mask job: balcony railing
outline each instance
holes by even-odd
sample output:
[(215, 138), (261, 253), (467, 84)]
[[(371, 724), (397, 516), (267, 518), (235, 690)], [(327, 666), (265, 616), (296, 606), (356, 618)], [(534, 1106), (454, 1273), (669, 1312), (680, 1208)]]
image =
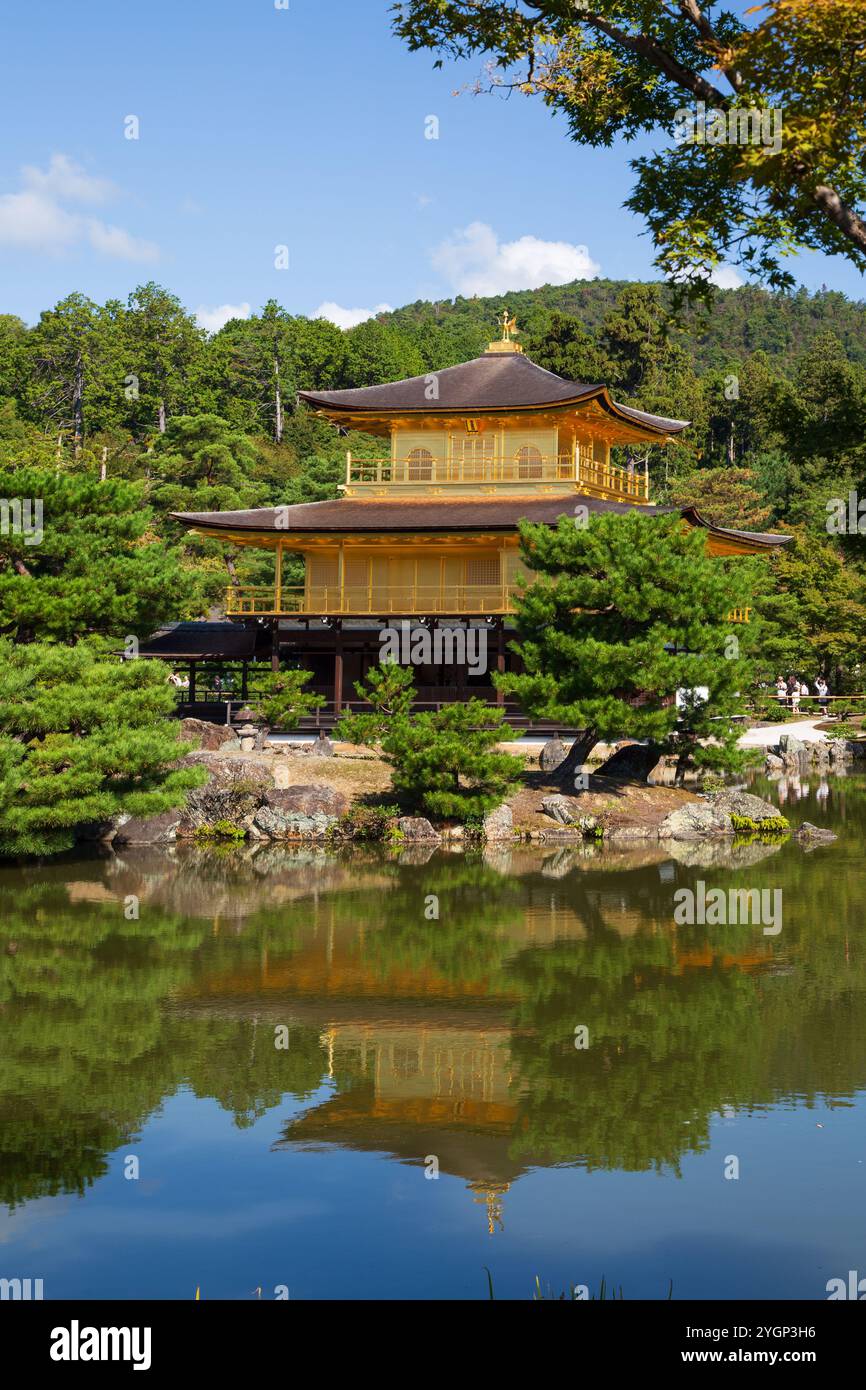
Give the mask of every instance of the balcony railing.
[(390, 586), (282, 586), (279, 595), (273, 585), (232, 587), (227, 590), (226, 611), (228, 616), (290, 616), (311, 617), (346, 616), (423, 616), (500, 615), (513, 612), (515, 588), (509, 585), (456, 585), (432, 586), (407, 583)]
[[(512, 614), (516, 609), (517, 585), (417, 585), (408, 583), (389, 586), (378, 585), (344, 586), (281, 586), (279, 595), (273, 585), (229, 587), (226, 593), (226, 612), (228, 616), (279, 616), (292, 617), (365, 616), (487, 616)], [(726, 618), (729, 623), (749, 623), (752, 607), (731, 609)]]
[(571, 482), (588, 492), (638, 501), (648, 501), (649, 489), (646, 468), (631, 471), (627, 468), (586, 457), (564, 454), (526, 459), (496, 457), (468, 459), (397, 459), (382, 457), (357, 459), (349, 451), (347, 455), (346, 484), (352, 486), (386, 486), (390, 487), (458, 485), (466, 487), (502, 483), (531, 483)]

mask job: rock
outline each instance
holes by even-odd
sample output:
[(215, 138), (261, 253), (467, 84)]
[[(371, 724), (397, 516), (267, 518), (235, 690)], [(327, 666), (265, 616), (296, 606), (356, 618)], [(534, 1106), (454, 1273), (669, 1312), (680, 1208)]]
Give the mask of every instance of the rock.
[(240, 747), (242, 752), (247, 753), (255, 751), (256, 743), (255, 737), (251, 736), (246, 736), (240, 739)]
[(733, 826), (729, 815), (715, 809), (711, 803), (705, 801), (684, 805), (669, 813), (658, 828), (658, 839), (686, 840), (701, 839), (711, 836), (729, 836), (733, 834)]
[(714, 794), (711, 800), (713, 807), (724, 814), (746, 818), (758, 822), (765, 820), (777, 820), (782, 814), (778, 807), (754, 795), (742, 790), (731, 789)]
[(781, 772), (784, 766), (782, 757), (769, 751), (766, 756), (765, 769), (767, 773)]
[(659, 827), (658, 834), (660, 839), (686, 840), (717, 836), (734, 836), (733, 816), (742, 817), (756, 822), (777, 820), (781, 814), (775, 806), (747, 792), (736, 790), (720, 792), (700, 802), (686, 804), (670, 813)]
[(75, 827), (75, 838), (77, 842), (84, 842), (109, 844), (113, 843), (119, 831), (130, 818), (126, 813), (120, 813), (107, 821), (83, 823)]
[(172, 810), (148, 817), (130, 817), (117, 831), (114, 838), (114, 843), (120, 845), (146, 845), (173, 842), (176, 838), (182, 819), (182, 810)]
[(397, 820), (397, 828), (403, 837), (404, 842), (435, 841), (441, 841), (440, 835), (426, 818), (420, 817), (402, 817)]
[(513, 817), (511, 807), (504, 803), (485, 816), (483, 824), (483, 837), (489, 841), (508, 841), (514, 839)]
[(806, 751), (806, 745), (797, 737), (789, 733), (784, 733), (780, 736), (778, 748), (782, 755), (796, 753), (798, 754)]
[(568, 755), (569, 749), (559, 738), (551, 738), (544, 743), (539, 758), (539, 765), (542, 772), (549, 773), (555, 771)]
[(345, 814), (349, 809), (350, 802), (344, 793), (326, 784), (310, 784), (285, 787), (266, 791), (265, 801), (271, 808), (285, 812), (293, 812), (310, 816), (320, 814), (326, 815), (335, 819)]
[(576, 819), (579, 813), (579, 803), (577, 799), (561, 794), (553, 794), (542, 798), (542, 808), (545, 813), (560, 824), (571, 825)]
[(251, 829), (272, 838), (290, 838), (294, 839), (323, 838), (349, 808), (349, 801), (343, 793), (327, 785), (313, 784), (270, 789), (266, 791), (263, 804), (251, 815)]
[(273, 782), (269, 770), (258, 765), (230, 759), (221, 759), (210, 753), (191, 754), (185, 762), (207, 766), (211, 777), (204, 786), (193, 789), (188, 795), (187, 804), (181, 815), (180, 834), (190, 833), (221, 821), (239, 825), (263, 803), (266, 792), (272, 788)]
[(612, 826), (605, 831), (605, 840), (614, 843), (622, 844), (629, 841), (648, 840), (656, 838), (658, 833), (651, 824), (645, 823), (643, 824)]
[(266, 804), (258, 809), (252, 817), (251, 830), (256, 831), (271, 839), (300, 839), (323, 838), (337, 822), (337, 817), (320, 812), (306, 813), (299, 811), (283, 810)]
[(275, 753), (287, 756), (334, 757), (335, 753), (334, 746), (330, 738), (320, 735), (314, 740), (306, 742), (291, 742), (268, 740), (268, 748)]
[(830, 843), (838, 839), (835, 833), (824, 827), (820, 827), (808, 822), (803, 822), (794, 834), (792, 838), (798, 842), (811, 844)]
[(195, 718), (189, 717), (181, 720), (180, 726), (182, 740), (196, 742), (201, 750), (210, 751), (217, 751), (221, 749), (230, 741), (235, 740), (236, 732), (230, 726), (218, 724)]
[(660, 761), (659, 748), (634, 742), (622, 746), (604, 763), (597, 769), (597, 776), (629, 781), (646, 782)]
[(810, 751), (811, 745), (807, 745), (793, 734), (784, 733), (780, 736), (778, 751), (781, 757), (784, 770), (790, 772), (805, 772), (808, 768), (810, 761)]

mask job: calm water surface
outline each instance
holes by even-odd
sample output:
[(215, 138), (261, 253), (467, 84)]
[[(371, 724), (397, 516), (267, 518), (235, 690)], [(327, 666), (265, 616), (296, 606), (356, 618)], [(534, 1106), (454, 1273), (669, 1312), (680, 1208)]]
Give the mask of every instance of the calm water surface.
[[(824, 1297), (827, 1279), (866, 1269), (866, 932), (863, 909), (866, 782), (853, 778), (781, 786), (788, 816), (832, 825), (840, 841), (808, 854), (794, 845), (614, 852), (596, 849), (339, 855), (261, 850), (135, 852), (0, 872), (0, 1276), (43, 1278), (46, 1297), (185, 1297), (248, 1298), (286, 1285), (292, 1298), (486, 1297), (486, 1265), (500, 1297), (530, 1297), (536, 1274), (554, 1289), (613, 1280), (629, 1296), (706, 1298)], [(771, 938), (758, 925), (675, 926), (673, 894), (702, 880), (709, 886), (783, 889), (783, 930)], [(589, 1048), (574, 1047), (578, 1027), (589, 1029)]]

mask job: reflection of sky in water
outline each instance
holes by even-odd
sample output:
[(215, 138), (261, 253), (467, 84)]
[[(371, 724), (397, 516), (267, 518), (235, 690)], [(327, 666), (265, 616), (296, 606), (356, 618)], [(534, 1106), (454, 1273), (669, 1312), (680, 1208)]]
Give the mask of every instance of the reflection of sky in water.
[[(47, 1297), (181, 1297), (250, 1297), (286, 1284), (292, 1297), (486, 1297), (486, 1264), (499, 1297), (530, 1297), (536, 1274), (558, 1292), (570, 1282), (622, 1284), (626, 1297), (687, 1297), (823, 1297), (827, 1280), (864, 1266), (863, 1191), (866, 1174), (866, 969), (859, 898), (866, 791), (856, 777), (820, 786), (815, 778), (788, 814), (834, 824), (840, 842), (807, 856), (795, 846), (713, 862), (645, 846), (622, 856), (524, 853), (479, 862), (438, 854), (423, 864), (271, 856), (269, 871), (153, 855), (0, 873), (2, 963), (4, 1068), (0, 1068), (0, 1182), (21, 1204), (0, 1214), (0, 1277), (43, 1278)], [(714, 886), (783, 888), (786, 924), (778, 941), (748, 927), (672, 929), (672, 892), (702, 876)], [(140, 888), (142, 920), (118, 929), (115, 905)], [(423, 920), (427, 894), (440, 896), (440, 921)], [(586, 1053), (572, 1045), (578, 1024), (591, 1030)], [(740, 1161), (739, 1181), (723, 1178), (731, 1154)], [(141, 1165), (137, 1182), (123, 1177), (129, 1155)], [(288, 1049), (274, 1048), (275, 1028), (288, 1026)], [(424, 1176), (429, 1155), (440, 1162), (438, 1181)]]

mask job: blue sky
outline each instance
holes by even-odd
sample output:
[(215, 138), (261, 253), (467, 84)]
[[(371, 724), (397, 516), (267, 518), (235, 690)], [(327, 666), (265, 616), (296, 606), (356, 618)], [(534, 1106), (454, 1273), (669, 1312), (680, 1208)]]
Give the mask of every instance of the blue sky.
[[(231, 307), (258, 307), (272, 295), (293, 312), (311, 314), (325, 305), (343, 325), (376, 307), (475, 292), (488, 293), (597, 273), (616, 278), (653, 278), (651, 246), (640, 221), (621, 208), (633, 181), (627, 160), (637, 147), (584, 151), (567, 140), (564, 123), (535, 100), (451, 95), (481, 68), (433, 70), (431, 54), (411, 54), (390, 33), (387, 0), (288, 0), (289, 9), (276, 9), (275, 0), (147, 0), (141, 3), (0, 0), (0, 118), (4, 134), (0, 163), (0, 309), (34, 322), (40, 311), (75, 288), (100, 301), (157, 278), (215, 328)], [(797, 276), (810, 290), (825, 285), (862, 299), (864, 278), (842, 259), (808, 255), (795, 262)], [(288, 246), (289, 269), (275, 269), (275, 246)], [(439, 140), (425, 139), (425, 121), (433, 114), (439, 121)], [(138, 117), (139, 139), (125, 139), (125, 119)]]

